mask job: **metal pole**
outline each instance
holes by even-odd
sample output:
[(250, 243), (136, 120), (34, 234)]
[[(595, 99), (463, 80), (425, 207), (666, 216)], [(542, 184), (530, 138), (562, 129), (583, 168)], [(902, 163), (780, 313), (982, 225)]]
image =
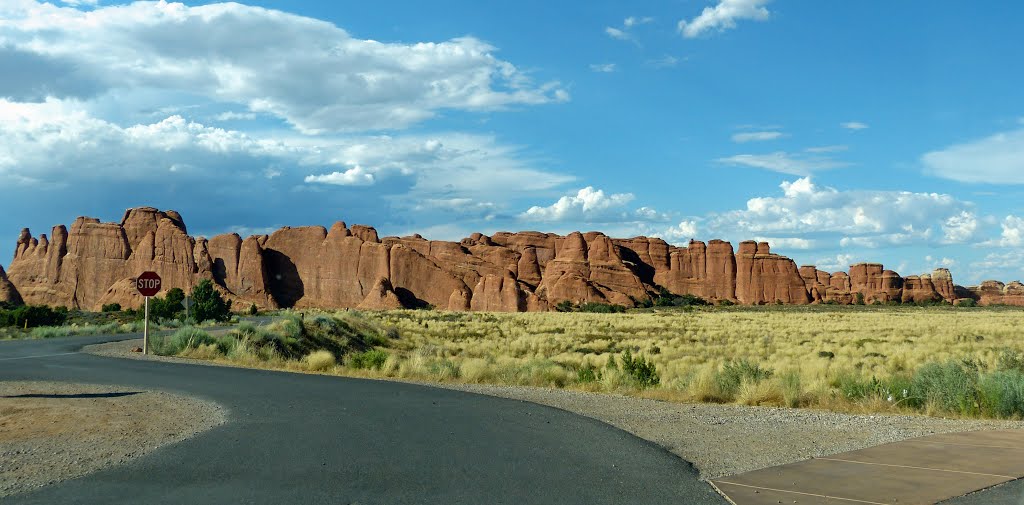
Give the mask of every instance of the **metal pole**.
[(143, 354), (146, 355), (148, 354), (148, 328), (149, 306), (149, 298), (151, 297), (145, 296), (145, 304), (144, 327), (144, 337)]

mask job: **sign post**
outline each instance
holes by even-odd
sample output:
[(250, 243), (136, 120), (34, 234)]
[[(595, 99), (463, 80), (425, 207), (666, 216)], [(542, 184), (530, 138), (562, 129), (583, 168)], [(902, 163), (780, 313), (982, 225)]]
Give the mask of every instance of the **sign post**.
[(136, 287), (139, 293), (145, 297), (144, 336), (143, 354), (148, 354), (148, 340), (149, 298), (156, 295), (160, 291), (162, 283), (160, 276), (156, 273), (151, 271), (147, 271), (137, 277), (136, 283)]

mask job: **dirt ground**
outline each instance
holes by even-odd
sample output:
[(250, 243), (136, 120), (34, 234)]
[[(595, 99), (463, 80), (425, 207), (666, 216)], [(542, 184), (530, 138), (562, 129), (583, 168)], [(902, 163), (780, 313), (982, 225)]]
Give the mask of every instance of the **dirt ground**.
[(182, 440), (223, 423), (227, 417), (224, 409), (210, 402), (159, 391), (141, 390), (137, 388), (48, 382), (0, 382), (0, 498), (63, 480), (74, 478), (142, 456), (162, 446)]

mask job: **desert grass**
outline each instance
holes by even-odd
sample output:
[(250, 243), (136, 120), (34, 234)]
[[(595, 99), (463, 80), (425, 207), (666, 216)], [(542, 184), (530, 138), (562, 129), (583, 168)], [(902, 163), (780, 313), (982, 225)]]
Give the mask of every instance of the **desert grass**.
[[(731, 403), (820, 408), (853, 412), (915, 412), (943, 416), (1019, 418), (1024, 414), (1024, 343), (1019, 330), (1024, 322), (1024, 311), (1006, 309), (901, 307), (717, 308), (654, 310), (621, 314), (566, 313), (524, 313), (520, 314), (416, 311), (289, 313), (272, 328), (236, 332), (231, 343), (203, 343), (220, 349), (217, 359), (258, 366), (369, 377), (568, 388), (619, 393), (674, 401)], [(641, 378), (628, 364), (627, 354), (652, 364), (657, 377)], [(313, 364), (312, 353), (327, 348), (336, 361), (334, 365)]]

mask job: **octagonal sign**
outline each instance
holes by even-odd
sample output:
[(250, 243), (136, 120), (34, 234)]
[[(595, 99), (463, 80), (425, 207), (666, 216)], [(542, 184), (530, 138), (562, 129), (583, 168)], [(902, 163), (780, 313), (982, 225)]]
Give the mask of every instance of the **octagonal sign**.
[(136, 286), (139, 293), (144, 296), (147, 297), (155, 296), (161, 289), (162, 281), (160, 277), (157, 273), (151, 271), (147, 271), (137, 277)]

